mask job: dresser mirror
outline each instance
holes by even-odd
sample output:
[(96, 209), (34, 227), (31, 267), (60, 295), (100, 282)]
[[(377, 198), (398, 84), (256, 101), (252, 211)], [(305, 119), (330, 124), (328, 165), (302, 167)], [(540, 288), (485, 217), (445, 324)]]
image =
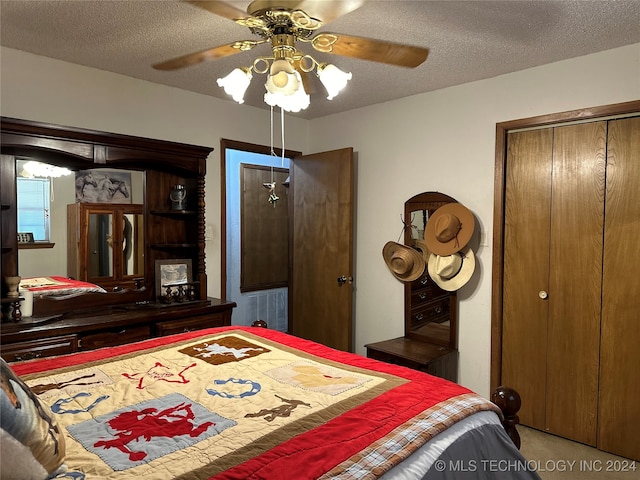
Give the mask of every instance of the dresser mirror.
[[(456, 293), (443, 290), (430, 278), (426, 268), (424, 274), (415, 281), (405, 283), (405, 337), (436, 344), (453, 349), (457, 348), (457, 328)], [(436, 192), (426, 192), (417, 195), (406, 201), (404, 207), (404, 219), (406, 227), (404, 233), (404, 243), (420, 251), (428, 263), (429, 253), (424, 242), (424, 231), (430, 215), (441, 206), (457, 200), (444, 194)]]
[[(51, 160), (36, 154), (15, 157), (16, 167), (18, 214), (18, 232), (27, 235), (20, 237), (28, 241), (18, 244), (19, 275), (23, 277), (40, 277), (63, 276), (93, 283), (108, 290), (133, 287), (137, 278), (144, 277), (144, 172), (122, 169), (92, 167), (86, 174), (76, 175), (79, 170), (72, 159), (62, 157)], [(81, 205), (87, 208), (86, 213), (82, 218), (73, 212)]]

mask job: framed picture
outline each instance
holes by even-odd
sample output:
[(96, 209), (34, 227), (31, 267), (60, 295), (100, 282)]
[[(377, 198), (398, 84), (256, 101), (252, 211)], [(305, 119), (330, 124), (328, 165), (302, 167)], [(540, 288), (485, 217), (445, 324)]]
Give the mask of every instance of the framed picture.
[(19, 243), (34, 243), (34, 236), (32, 232), (25, 232), (23, 233), (17, 233), (18, 244)]
[(114, 170), (91, 169), (93, 170), (87, 170), (77, 171), (75, 177), (76, 202), (87, 203), (132, 203), (131, 196), (131, 173)]
[(192, 263), (191, 259), (170, 259), (166, 260), (156, 260), (155, 265), (155, 275), (156, 299), (160, 300), (178, 291), (179, 285), (183, 285), (192, 282)]

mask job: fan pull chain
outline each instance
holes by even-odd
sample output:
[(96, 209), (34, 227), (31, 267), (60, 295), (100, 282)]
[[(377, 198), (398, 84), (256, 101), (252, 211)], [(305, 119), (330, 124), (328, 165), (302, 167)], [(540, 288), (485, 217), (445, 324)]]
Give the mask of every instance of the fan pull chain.
[[(275, 192), (276, 183), (274, 177), (274, 170), (273, 163), (271, 163), (270, 170), (270, 182), (266, 183), (263, 183), (263, 186), (269, 190), (269, 194), (268, 201), (273, 205), (274, 209), (279, 198)], [(273, 157), (277, 157), (277, 156), (274, 150), (274, 144), (273, 137), (274, 139), (273, 126), (274, 122), (273, 113), (273, 105), (270, 108), (270, 155)], [(283, 151), (284, 153), (284, 132), (282, 132)], [(283, 131), (284, 118), (282, 118), (282, 129)], [(282, 108), (281, 110), (282, 115), (283, 117)]]
[(281, 153), (281, 167), (284, 168), (285, 152), (285, 132), (284, 115), (284, 111), (281, 106), (280, 110), (281, 112), (281, 146), (282, 144)]

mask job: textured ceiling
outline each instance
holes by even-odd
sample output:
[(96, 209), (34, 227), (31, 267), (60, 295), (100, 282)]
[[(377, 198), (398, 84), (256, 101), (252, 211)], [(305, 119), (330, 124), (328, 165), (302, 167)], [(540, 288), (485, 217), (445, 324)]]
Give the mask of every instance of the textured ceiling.
[[(320, 31), (351, 34), (430, 48), (428, 60), (414, 70), (314, 52), (304, 43), (297, 45), (304, 53), (311, 53), (320, 61), (328, 61), (354, 74), (345, 90), (332, 101), (327, 100), (319, 81), (308, 110), (293, 115), (309, 119), (520, 70), (535, 66), (640, 42), (640, 0), (559, 1), (549, 0), (525, 1), (392, 1), (370, 0), (357, 9), (323, 27)], [(258, 40), (247, 28), (186, 3), (167, 0), (145, 1), (94, 0), (78, 1), (0, 0), (0, 37), (3, 46), (221, 98), (229, 99), (214, 81), (237, 67), (250, 65), (255, 57), (269, 54), (268, 44), (219, 60), (206, 62), (177, 71), (160, 71), (152, 69), (153, 64), (189, 53), (244, 39)], [(246, 104), (263, 108), (264, 78), (255, 74), (245, 98)], [(248, 1), (230, 1), (237, 9), (246, 10)]]

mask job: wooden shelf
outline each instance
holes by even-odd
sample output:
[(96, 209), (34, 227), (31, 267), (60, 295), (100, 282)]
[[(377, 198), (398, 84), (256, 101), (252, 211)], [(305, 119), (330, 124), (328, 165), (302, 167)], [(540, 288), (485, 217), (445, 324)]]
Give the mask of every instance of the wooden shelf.
[(198, 213), (194, 210), (160, 210), (154, 209), (149, 212), (154, 215), (167, 216), (192, 216)]
[(198, 246), (197, 244), (193, 243), (181, 243), (173, 244), (175, 243), (171, 243), (169, 244), (150, 244), (151, 249), (152, 248), (159, 249), (170, 249), (193, 248), (197, 248)]

